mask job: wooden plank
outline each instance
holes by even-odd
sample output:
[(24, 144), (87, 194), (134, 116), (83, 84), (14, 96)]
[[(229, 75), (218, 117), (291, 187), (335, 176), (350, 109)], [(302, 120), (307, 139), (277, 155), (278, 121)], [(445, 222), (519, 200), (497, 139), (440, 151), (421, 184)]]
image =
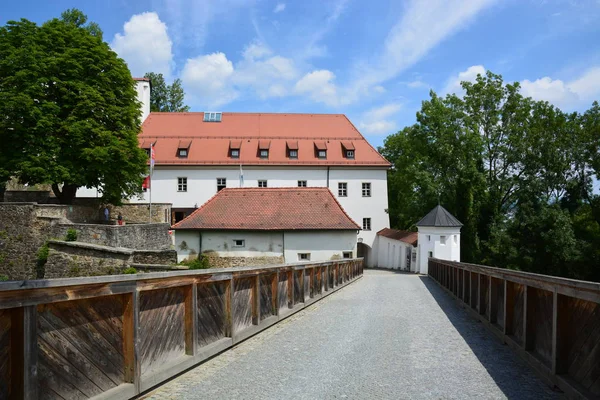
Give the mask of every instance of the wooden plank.
[(260, 279), (260, 274), (251, 279), (251, 299), (252, 321), (252, 325), (258, 325), (260, 321)]
[(26, 400), (38, 398), (38, 355), (37, 332), (37, 307), (33, 306), (26, 306), (12, 311), (11, 328), (11, 362), (12, 384), (11, 392), (14, 398), (18, 398)]
[(136, 394), (140, 394), (141, 376), (140, 360), (138, 343), (139, 341), (139, 292), (135, 291), (131, 293), (121, 296), (121, 300), (123, 305), (123, 363), (123, 379), (125, 383), (132, 383)]
[(571, 341), (571, 331), (569, 325), (571, 302), (572, 299), (554, 292), (553, 295), (553, 315), (552, 346), (552, 374), (563, 374), (568, 371), (569, 361), (569, 349)]
[(505, 297), (504, 305), (503, 326), (503, 330), (504, 334), (509, 335), (514, 334), (514, 330), (515, 300), (515, 288), (516, 284), (515, 283), (504, 280), (504, 299)]
[(278, 303), (279, 313), (281, 310), (289, 308), (289, 302), (288, 298), (289, 296), (288, 292), (289, 284), (288, 278), (289, 274), (288, 272), (279, 272), (278, 293)]
[(261, 321), (271, 316), (276, 315), (276, 307), (272, 306), (274, 305), (273, 294), (274, 294), (273, 289), (275, 286), (275, 291), (277, 286), (272, 284), (276, 281), (276, 274), (264, 274), (259, 277), (260, 281), (259, 283), (260, 291), (260, 319)]
[(198, 308), (197, 303), (198, 297), (197, 286), (195, 283), (183, 289), (184, 290), (185, 334), (185, 354), (193, 356), (197, 354), (198, 337)]
[(234, 279), (234, 289), (232, 309), (232, 317), (234, 333), (240, 332), (252, 325), (252, 284), (251, 279)]
[(0, 310), (0, 399), (5, 398), (9, 398), (11, 394), (11, 325), (11, 310)]
[(288, 307), (288, 308), (292, 309), (294, 305), (295, 295), (294, 282), (295, 280), (293, 271), (288, 271), (287, 281)]
[(276, 273), (272, 275), (271, 287), (272, 315), (274, 315), (278, 316), (279, 314), (279, 272)]
[(536, 289), (535, 316), (535, 340), (533, 352), (544, 362), (550, 369), (552, 364), (552, 336), (553, 314), (553, 293), (547, 291)]
[(220, 282), (197, 284), (197, 336), (198, 346), (201, 348), (218, 341), (227, 336), (231, 337), (230, 319), (229, 314), (231, 293), (229, 289), (230, 285), (230, 281), (226, 282)]

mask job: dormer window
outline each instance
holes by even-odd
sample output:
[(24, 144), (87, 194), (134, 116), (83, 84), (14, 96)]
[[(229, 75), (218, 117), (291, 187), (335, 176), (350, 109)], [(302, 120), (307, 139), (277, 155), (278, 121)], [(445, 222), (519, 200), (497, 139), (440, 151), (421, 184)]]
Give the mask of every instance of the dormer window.
[(262, 159), (267, 159), (269, 156), (270, 140), (259, 140), (258, 153), (259, 157)]
[(220, 112), (204, 112), (204, 122), (221, 122), (222, 118), (222, 113)]
[(236, 159), (240, 157), (240, 152), (242, 140), (232, 140), (230, 141), (229, 152), (229, 156), (232, 158)]
[(326, 142), (322, 141), (316, 141), (315, 143), (314, 141), (316, 157), (319, 159), (326, 159), (327, 157), (327, 146)]
[(146, 140), (142, 143), (141, 148), (145, 150), (146, 153), (148, 158), (150, 158), (150, 150), (151, 146), (156, 146), (156, 140)]
[(348, 159), (354, 159), (355, 157), (355, 148), (352, 142), (348, 141), (342, 141), (341, 144), (344, 157)]
[(189, 154), (189, 149), (191, 145), (191, 140), (180, 140), (178, 144), (177, 156), (180, 158), (187, 158)]
[(296, 159), (298, 158), (298, 150), (289, 150), (289, 158)]
[(288, 158), (293, 159), (297, 159), (298, 157), (298, 142), (296, 141), (288, 141), (290, 140), (286, 141), (287, 154)]

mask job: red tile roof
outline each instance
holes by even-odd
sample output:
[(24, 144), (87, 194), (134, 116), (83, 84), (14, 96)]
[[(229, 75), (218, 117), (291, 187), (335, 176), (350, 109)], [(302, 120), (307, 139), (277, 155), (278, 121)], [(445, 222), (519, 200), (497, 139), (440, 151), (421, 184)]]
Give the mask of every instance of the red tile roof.
[(134, 77), (133, 80), (136, 81), (143, 81), (150, 82), (150, 79), (149, 78), (141, 77), (143, 78), (138, 78)]
[(295, 188), (227, 188), (220, 191), (203, 205), (186, 218), (174, 225), (172, 229), (233, 230), (360, 230), (359, 226), (352, 220), (327, 188)]
[[(390, 163), (374, 149), (358, 131), (345, 115), (337, 114), (283, 114), (261, 113), (222, 113), (222, 122), (203, 122), (204, 113), (160, 113), (152, 112), (144, 122), (139, 137), (140, 144), (150, 140), (155, 140), (156, 165), (213, 165), (217, 164), (274, 165), (349, 165), (389, 167)], [(192, 141), (188, 157), (184, 159), (176, 157), (179, 139), (188, 139)], [(230, 158), (230, 143), (241, 141), (240, 158)], [(261, 158), (258, 150), (265, 142), (269, 143), (269, 158)], [(297, 143), (298, 159), (290, 159), (286, 150)], [(355, 148), (354, 159), (347, 159), (344, 149), (345, 144)], [(328, 150), (326, 159), (318, 159), (315, 148)]]
[(377, 232), (377, 235), (386, 237), (392, 239), (402, 241), (409, 244), (413, 246), (417, 246), (418, 238), (418, 232), (404, 231), (396, 230), (388, 228), (385, 228)]

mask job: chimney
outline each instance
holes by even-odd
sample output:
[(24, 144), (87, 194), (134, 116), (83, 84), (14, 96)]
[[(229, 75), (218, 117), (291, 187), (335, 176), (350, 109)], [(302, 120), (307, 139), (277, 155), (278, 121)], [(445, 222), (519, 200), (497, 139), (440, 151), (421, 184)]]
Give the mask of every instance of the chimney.
[(137, 100), (141, 103), (140, 107), (141, 117), (142, 124), (148, 116), (150, 112), (150, 103), (151, 83), (148, 78), (133, 78), (136, 82), (137, 96)]

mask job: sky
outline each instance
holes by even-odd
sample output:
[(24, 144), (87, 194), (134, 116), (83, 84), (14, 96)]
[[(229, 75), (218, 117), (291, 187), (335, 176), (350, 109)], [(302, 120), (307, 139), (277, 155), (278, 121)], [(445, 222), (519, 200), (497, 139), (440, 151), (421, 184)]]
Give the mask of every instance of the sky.
[(20, 0), (0, 2), (0, 26), (11, 20), (23, 18), (39, 23), (58, 16), (65, 10), (76, 6), (102, 27), (105, 41), (127, 62), (134, 78), (150, 71), (163, 74), (168, 80), (181, 79), (192, 111), (329, 113), (345, 113), (364, 136), (375, 146), (382, 145), (385, 137), (416, 121), (416, 113), (432, 89), (439, 94), (460, 93), (460, 80), (472, 80), (487, 69), (502, 75), (507, 82), (521, 82), (523, 95), (549, 101), (566, 111), (584, 111), (600, 94), (600, 0), (407, 0), (401, 1), (325, 0)]

